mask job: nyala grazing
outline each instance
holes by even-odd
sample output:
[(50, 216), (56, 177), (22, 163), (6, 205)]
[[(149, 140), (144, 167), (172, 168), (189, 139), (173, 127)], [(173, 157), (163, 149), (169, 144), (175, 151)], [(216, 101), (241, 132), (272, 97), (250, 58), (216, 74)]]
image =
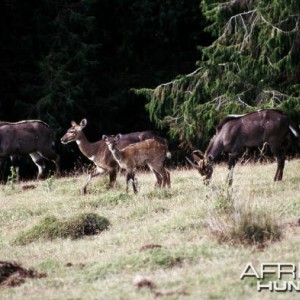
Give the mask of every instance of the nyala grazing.
[(193, 151), (193, 160), (197, 163), (195, 164), (187, 157), (188, 162), (199, 171), (200, 175), (204, 176), (204, 182), (208, 184), (213, 173), (213, 165), (217, 158), (224, 152), (229, 154), (228, 165), (230, 172), (228, 176), (228, 184), (232, 184), (233, 169), (238, 159), (247, 147), (259, 147), (266, 143), (277, 160), (277, 170), (275, 174), (274, 181), (278, 181), (282, 180), (285, 163), (286, 141), (288, 134), (291, 133), (298, 138), (298, 133), (290, 124), (289, 117), (277, 109), (264, 109), (244, 115), (234, 115), (225, 117), (219, 124), (216, 129), (216, 133), (211, 140), (204, 154), (199, 150)]

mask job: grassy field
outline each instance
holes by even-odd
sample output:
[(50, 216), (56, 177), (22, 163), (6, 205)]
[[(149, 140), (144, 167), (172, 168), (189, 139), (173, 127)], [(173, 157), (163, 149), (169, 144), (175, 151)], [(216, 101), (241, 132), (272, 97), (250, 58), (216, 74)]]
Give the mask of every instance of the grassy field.
[[(256, 280), (251, 278), (239, 279), (247, 263), (252, 262), (255, 267), (259, 267), (261, 262), (284, 262), (299, 263), (300, 229), (298, 222), (300, 215), (300, 160), (287, 161), (283, 182), (272, 183), (277, 164), (236, 166), (232, 190), (225, 186), (226, 166), (216, 166), (211, 186), (204, 186), (201, 178), (195, 170), (171, 170), (172, 189), (153, 189), (154, 179), (151, 173), (137, 173), (140, 191), (137, 195), (125, 192), (125, 176), (118, 176), (116, 190), (106, 191), (107, 178), (95, 179), (88, 189), (88, 194), (84, 196), (80, 195), (80, 189), (86, 179), (86, 174), (55, 179), (50, 178), (43, 181), (23, 182), (16, 184), (10, 182), (0, 187), (0, 260), (18, 262), (24, 269), (33, 269), (37, 272), (46, 275), (35, 279), (25, 278), (24, 283), (12, 288), (5, 284), (0, 285), (0, 299), (182, 299), (299, 299), (299, 293), (272, 293), (268, 291), (256, 292)], [(18, 237), (38, 224), (46, 217), (55, 217), (62, 222), (83, 213), (94, 213), (108, 219), (110, 223), (109, 228), (98, 234), (75, 239), (69, 238), (59, 238), (53, 239), (41, 238), (24, 244), (16, 243)], [(231, 221), (226, 211), (227, 201), (248, 211), (265, 216), (278, 225), (281, 233), (279, 240), (265, 241), (261, 244), (246, 243), (241, 239), (230, 239)], [(227, 238), (221, 241), (216, 231), (228, 234)]]

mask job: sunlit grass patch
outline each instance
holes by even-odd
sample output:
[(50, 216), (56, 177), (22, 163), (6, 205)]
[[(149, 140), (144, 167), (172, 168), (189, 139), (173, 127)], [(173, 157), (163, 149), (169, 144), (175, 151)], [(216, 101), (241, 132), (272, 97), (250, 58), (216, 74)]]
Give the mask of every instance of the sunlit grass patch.
[(41, 239), (50, 240), (57, 238), (66, 238), (77, 239), (84, 236), (97, 234), (104, 230), (108, 228), (110, 222), (105, 218), (93, 213), (84, 213), (86, 214), (81, 214), (64, 221), (59, 220), (53, 216), (49, 216), (41, 220), (38, 224), (34, 226), (30, 229), (26, 231), (21, 232), (14, 241), (14, 244), (19, 245), (25, 245)]
[(169, 249), (162, 246), (144, 251), (137, 250), (137, 251), (130, 254), (124, 255), (119, 255), (113, 260), (108, 261), (104, 261), (97, 265), (91, 265), (86, 267), (87, 277), (88, 281), (94, 281), (100, 279), (104, 279), (114, 274), (121, 273), (129, 272), (133, 273), (142, 270), (145, 272), (149, 272), (154, 271), (160, 269), (167, 269), (179, 267), (180, 268), (185, 261), (194, 261), (198, 259), (202, 252), (194, 249), (187, 249), (187, 251), (179, 249)]
[(143, 259), (143, 263), (149, 265), (151, 269), (158, 268), (156, 267), (168, 268), (176, 266), (180, 266), (184, 258), (179, 253), (175, 253), (165, 248), (155, 248), (157, 249), (152, 249), (143, 254), (146, 256)]
[(133, 200), (133, 195), (131, 194), (126, 193), (117, 191), (106, 191), (108, 192), (102, 194), (91, 200), (85, 200), (85, 198), (82, 199), (79, 206), (82, 208), (90, 207), (93, 208), (98, 208), (104, 206), (115, 206), (121, 204), (127, 203), (131, 203)]
[(155, 205), (148, 205), (144, 204), (144, 205), (136, 207), (136, 208), (132, 210), (132, 212), (129, 216), (129, 218), (134, 219), (144, 219), (150, 216), (153, 216), (161, 214), (163, 215), (168, 213), (169, 209), (163, 206), (154, 204)]
[(81, 180), (78, 178), (72, 177), (68, 177), (59, 182), (54, 180), (54, 182), (50, 179), (47, 180), (42, 184), (43, 190), (49, 193), (54, 192), (60, 195), (66, 195), (70, 196), (71, 195), (76, 196), (74, 195), (79, 195), (80, 191), (79, 187), (78, 189), (78, 184), (81, 184)]
[(35, 216), (41, 216), (47, 213), (48, 210), (47, 207), (43, 207), (29, 208), (22, 205), (21, 207), (4, 210), (0, 210), (0, 226), (11, 223), (11, 224), (29, 219), (30, 219)]
[[(297, 262), (298, 258), (296, 250), (300, 245), (299, 225), (300, 211), (299, 177), (300, 160), (295, 160), (286, 166), (283, 182), (276, 183), (272, 181), (276, 165), (254, 165), (238, 166), (233, 185), (230, 189), (224, 184), (227, 174), (227, 166), (217, 164), (213, 180), (209, 186), (204, 185), (202, 179), (195, 170), (171, 170), (172, 189), (155, 189), (153, 176), (149, 176), (148, 172), (137, 174), (142, 187), (137, 194), (125, 193), (125, 176), (118, 176), (116, 188), (109, 190), (102, 183), (107, 182), (107, 177), (93, 179), (86, 195), (80, 195), (80, 190), (87, 178), (87, 174), (80, 174), (43, 181), (24, 182), (19, 186), (34, 184), (36, 189), (19, 192), (17, 187), (7, 196), (8, 187), (0, 187), (0, 234), (1, 240), (0, 255), (9, 261), (17, 261), (47, 274), (47, 278), (40, 280), (31, 280), (15, 289), (1, 288), (1, 299), (73, 299), (129, 299), (133, 300), (146, 299), (153, 299), (157, 296), (146, 289), (139, 289), (134, 285), (133, 280), (137, 274), (150, 278), (156, 285), (156, 291), (163, 292), (156, 298), (165, 299), (251, 299), (257, 297), (256, 285), (252, 285), (251, 279), (243, 281), (239, 279), (245, 264), (252, 261), (255, 266), (263, 262)], [(76, 238), (59, 233), (59, 237), (42, 237), (40, 227), (35, 241), (17, 245), (12, 242), (20, 236), (32, 230), (48, 216), (55, 226), (61, 225), (82, 214), (91, 212), (107, 217), (112, 226), (100, 234), (88, 237)], [(261, 218), (272, 219), (271, 225), (247, 226), (257, 220), (262, 222)], [(276, 229), (272, 224), (279, 224), (281, 233), (280, 239), (276, 241)], [(167, 293), (184, 290), (188, 295)], [(268, 299), (275, 296), (273, 292)], [(296, 294), (288, 294), (297, 298)], [(211, 229), (217, 229), (213, 234)]]
[(148, 199), (168, 199), (172, 198), (180, 193), (175, 189), (168, 189), (164, 188), (160, 189), (157, 188), (155, 189), (145, 193), (143, 196)]

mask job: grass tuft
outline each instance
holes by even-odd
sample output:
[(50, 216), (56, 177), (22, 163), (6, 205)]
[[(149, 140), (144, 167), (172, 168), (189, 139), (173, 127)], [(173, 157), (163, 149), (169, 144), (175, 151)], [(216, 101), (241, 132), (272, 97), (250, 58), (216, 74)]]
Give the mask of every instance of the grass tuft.
[(143, 262), (148, 265), (155, 269), (155, 268), (159, 267), (164, 268), (168, 268), (176, 266), (181, 265), (183, 258), (179, 255), (172, 253), (167, 249), (163, 248), (154, 248), (150, 250), (149, 249), (147, 257), (145, 258)]
[(272, 242), (280, 240), (282, 236), (282, 230), (276, 219), (268, 212), (261, 211), (246, 205), (238, 205), (235, 201), (231, 210), (225, 210), (225, 213), (217, 212), (208, 218), (207, 222), (210, 233), (217, 238), (220, 243), (226, 242), (230, 244), (257, 245), (265, 244), (267, 242)]
[(175, 189), (169, 190), (171, 189), (155, 189), (150, 191), (145, 194), (145, 198), (150, 199), (170, 199), (175, 196), (176, 196), (177, 192)]
[(84, 202), (80, 203), (80, 208), (87, 208), (85, 207), (98, 208), (104, 206), (115, 206), (124, 203), (129, 203), (133, 200), (132, 195), (126, 194), (128, 193), (118, 192), (119, 193), (111, 192), (106, 193), (108, 194), (102, 195), (102, 196), (92, 200), (86, 201), (82, 201)]
[(109, 227), (110, 223), (107, 219), (98, 215), (94, 213), (83, 213), (85, 214), (80, 214), (65, 221), (58, 220), (55, 216), (50, 216), (46, 217), (42, 220), (36, 225), (30, 229), (26, 231), (21, 232), (14, 241), (13, 243), (17, 245), (25, 245), (41, 239), (50, 240), (57, 238), (66, 238), (77, 239), (87, 235), (93, 235), (98, 234)]
[(229, 213), (233, 212), (234, 208), (234, 197), (232, 188), (230, 187), (226, 184), (223, 184), (215, 186), (217, 185), (212, 186), (210, 194), (208, 198), (213, 201), (213, 210), (220, 214), (225, 213)]

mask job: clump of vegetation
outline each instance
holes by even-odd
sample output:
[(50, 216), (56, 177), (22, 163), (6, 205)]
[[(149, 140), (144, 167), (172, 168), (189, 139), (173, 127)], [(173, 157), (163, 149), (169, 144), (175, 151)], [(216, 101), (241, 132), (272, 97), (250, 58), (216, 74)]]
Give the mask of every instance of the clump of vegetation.
[(14, 167), (12, 165), (10, 168), (10, 175), (8, 177), (7, 182), (8, 182), (11, 189), (13, 190), (15, 189), (15, 185), (17, 182), (18, 176), (17, 178), (17, 173)]
[(86, 200), (80, 203), (80, 208), (84, 208), (88, 207), (93, 208), (97, 208), (103, 206), (113, 206), (121, 204), (128, 202), (129, 203), (133, 198), (131, 197), (133, 196), (126, 193), (112, 191), (92, 200), (86, 201)]
[(275, 241), (280, 239), (282, 235), (281, 228), (275, 219), (271, 215), (266, 212), (257, 212), (249, 210), (249, 211), (242, 209), (236, 209), (233, 213), (224, 215), (223, 216), (219, 215), (212, 217), (208, 220), (208, 226), (211, 233), (216, 237), (219, 242), (227, 242), (231, 244), (257, 245), (265, 243), (269, 241)]
[(244, 203), (239, 203), (234, 197), (233, 193), (226, 188), (218, 190), (217, 197), (215, 200), (214, 210), (210, 215), (207, 221), (208, 228), (211, 234), (216, 237), (219, 242), (226, 242), (230, 244), (257, 245), (262, 245), (269, 241), (271, 242), (279, 240), (282, 236), (281, 228), (277, 221), (270, 212), (263, 211)]
[(229, 213), (233, 212), (234, 208), (234, 198), (232, 188), (230, 187), (226, 184), (222, 185), (213, 187), (213, 192), (212, 197), (215, 198), (214, 205), (214, 209), (219, 213)]
[(50, 177), (45, 180), (45, 185), (48, 192), (51, 192), (53, 189), (54, 181), (54, 177), (52, 174)]
[(171, 199), (175, 194), (176, 196), (176, 191), (168, 189), (154, 189), (145, 194), (145, 198), (150, 199)]
[(32, 228), (26, 231), (20, 233), (14, 241), (15, 244), (19, 245), (23, 245), (28, 244), (37, 240), (43, 239), (50, 240), (57, 238), (66, 238), (77, 239), (84, 236), (89, 235), (93, 235), (98, 234), (109, 227), (110, 223), (107, 219), (94, 213), (84, 213), (64, 221), (59, 220), (53, 216), (49, 216), (45, 218)]
[(121, 192), (119, 193), (110, 193), (102, 197), (100, 200), (103, 204), (116, 205), (121, 203), (130, 202), (132, 199), (132, 195), (130, 195), (126, 193)]
[(173, 267), (179, 265), (182, 263), (183, 259), (180, 255), (173, 253), (167, 249), (159, 247), (158, 248), (154, 248), (149, 250), (146, 256), (143, 261), (145, 263), (154, 268), (158, 267), (167, 268)]

